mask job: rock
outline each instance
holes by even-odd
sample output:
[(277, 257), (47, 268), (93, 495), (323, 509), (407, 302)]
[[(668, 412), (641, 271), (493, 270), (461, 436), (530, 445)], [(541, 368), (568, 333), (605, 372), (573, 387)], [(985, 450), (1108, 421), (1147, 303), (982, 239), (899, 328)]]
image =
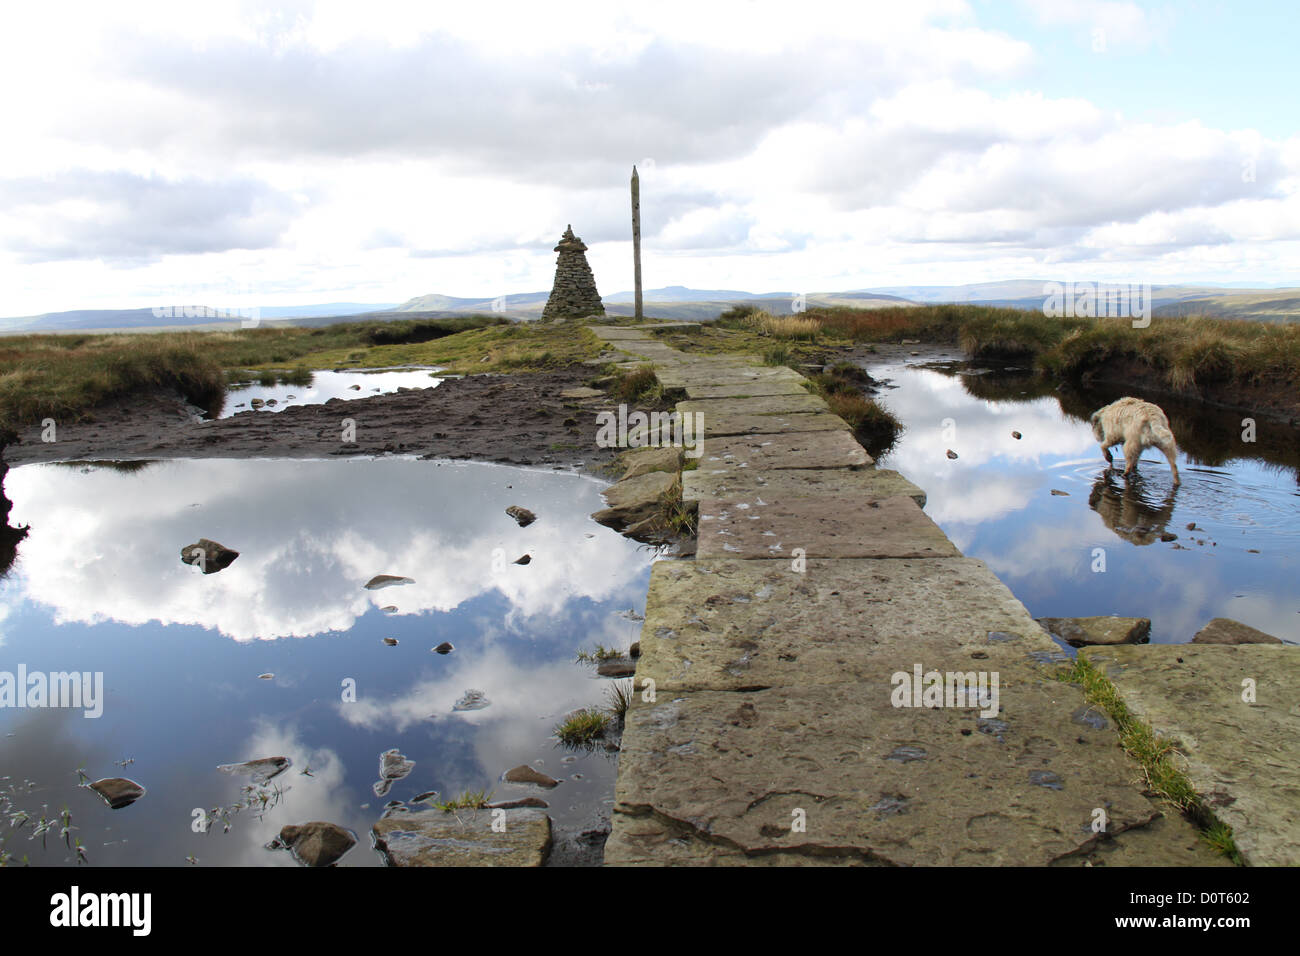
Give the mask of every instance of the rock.
[(533, 784), (549, 789), (553, 788), (558, 785), (559, 781), (547, 775), (542, 773), (527, 765), (521, 765), (506, 772), (502, 778), (505, 782), (528, 784)]
[(960, 456), (954, 451), (949, 448), (946, 452), (947, 457), (950, 459), (956, 459)]
[(181, 557), (184, 564), (197, 565), (204, 574), (215, 573), (227, 567), (239, 556), (239, 552), (231, 550), (216, 542), (205, 538), (200, 538), (197, 542), (181, 549)]
[(407, 776), (415, 768), (415, 762), (408, 759), (395, 748), (384, 752), (380, 756), (380, 779), (371, 786), (376, 796), (381, 797), (386, 795), (394, 782)]
[(601, 662), (597, 668), (598, 675), (604, 677), (620, 678), (634, 676), (636, 669), (635, 661), (620, 658)]
[(518, 799), (494, 802), (485, 805), (484, 809), (515, 809), (526, 808), (549, 809), (547, 802), (538, 797), (533, 796), (529, 796)]
[(253, 409), (257, 409), (262, 407), (265, 405), (265, 401), (260, 398), (254, 398), (250, 400), (250, 404)]
[(639, 658), (641, 652), (640, 649), (640, 642), (636, 641), (631, 644), (629, 651), (629, 657), (634, 659)]
[(634, 477), (624, 479), (607, 488), (602, 494), (609, 507), (593, 514), (592, 518), (600, 524), (620, 530), (653, 517), (659, 513), (661, 499), (672, 491), (679, 479), (675, 473), (651, 472)]
[(112, 809), (119, 809), (128, 806), (146, 794), (145, 787), (130, 779), (117, 777), (100, 779), (89, 784), (89, 788), (99, 794)]
[(525, 554), (511, 563), (518, 565), (528, 565), (531, 561), (531, 555)]
[(413, 579), (396, 575), (384, 574), (379, 574), (371, 578), (363, 587), (369, 590), (376, 590), (392, 586), (396, 586), (415, 583)]
[(332, 866), (358, 842), (355, 833), (336, 824), (319, 821), (313, 821), (299, 825), (287, 825), (281, 828), (278, 838), (267, 848), (288, 849), (302, 865), (310, 867)]
[(1069, 496), (1069, 493), (1065, 491), (1056, 489), (1051, 489), (1051, 496)]
[(603, 398), (606, 394), (599, 389), (586, 387), (576, 387), (562, 390), (560, 394), (562, 398), (580, 400), (596, 398)]
[(1148, 642), (1151, 623), (1149, 619), (1109, 616), (1075, 618), (1041, 618), (1036, 620), (1042, 627), (1073, 647), (1096, 645), (1136, 644)]
[(520, 527), (526, 527), (536, 520), (536, 515), (531, 511), (518, 505), (512, 505), (506, 509), (506, 514), (515, 519)]
[(1191, 644), (1202, 644), (1233, 645), (1252, 644), (1280, 644), (1284, 643), (1278, 638), (1249, 626), (1228, 618), (1214, 618), (1193, 637)]
[(662, 446), (633, 449), (621, 456), (626, 469), (622, 477), (626, 479), (653, 472), (679, 473), (683, 449), (675, 446)]
[(1012, 431), (1011, 435), (1014, 439), (1019, 440), (1022, 438), (1022, 434), (1018, 431)]
[(489, 706), (490, 702), (483, 691), (471, 688), (466, 691), (453, 707), (453, 711), (470, 711), (483, 709)]
[[(372, 842), (386, 865), (395, 867), (486, 866), (541, 867), (550, 855), (552, 842), (550, 817), (536, 809), (507, 809), (502, 811), (460, 811), (454, 814), (433, 810), (414, 812), (379, 821), (372, 828)], [(493, 822), (501, 818), (504, 812), (504, 828), (494, 829)]]
[(278, 405), (278, 401), (274, 399), (268, 399), (265, 404), (269, 407)]
[(397, 646), (399, 642), (397, 639), (388, 637), (383, 638), (383, 643), (388, 646)]
[(355, 385), (350, 386), (350, 389), (359, 391), (362, 387), (358, 384), (353, 384)]
[(454, 645), (445, 641), (433, 648), (433, 652), (443, 655), (450, 654), (454, 649)]
[(258, 679), (265, 680), (271, 680), (275, 677), (274, 673), (270, 672), (266, 672), (258, 675)]
[(247, 776), (257, 783), (262, 784), (282, 773), (293, 764), (289, 758), (282, 756), (255, 759), (241, 763), (221, 765), (216, 768), (219, 772), (240, 776)]
[(1178, 540), (1178, 534), (1171, 532), (1162, 532), (1159, 537), (1162, 542), (1172, 542)]
[(390, 605), (379, 608), (383, 613), (390, 614), (396, 612), (399, 608), (396, 606)]

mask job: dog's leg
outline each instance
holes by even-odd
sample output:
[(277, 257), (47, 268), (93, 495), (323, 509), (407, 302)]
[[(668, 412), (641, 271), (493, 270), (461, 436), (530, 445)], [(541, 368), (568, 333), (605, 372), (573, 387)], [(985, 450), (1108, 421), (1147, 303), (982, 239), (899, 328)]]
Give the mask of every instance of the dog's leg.
[(1101, 448), (1102, 453), (1109, 467), (1113, 463), (1113, 459), (1110, 446), (1103, 444)]
[(1176, 446), (1171, 444), (1167, 445), (1161, 445), (1161, 450), (1165, 455), (1170, 465), (1172, 476), (1172, 482), (1174, 486), (1180, 485), (1180, 479), (1176, 461), (1176, 457), (1177, 453)]
[(1136, 473), (1138, 463), (1142, 450), (1140, 444), (1133, 442), (1126, 442), (1124, 446), (1125, 464), (1124, 475), (1127, 477)]

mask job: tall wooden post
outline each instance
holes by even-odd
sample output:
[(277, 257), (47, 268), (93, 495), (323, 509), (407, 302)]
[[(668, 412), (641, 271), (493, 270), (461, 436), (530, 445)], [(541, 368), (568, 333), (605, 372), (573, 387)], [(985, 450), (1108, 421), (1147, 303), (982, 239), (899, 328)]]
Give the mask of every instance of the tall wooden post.
[(643, 318), (642, 280), (641, 271), (640, 238), (639, 185), (639, 177), (634, 164), (631, 180), (632, 225), (633, 235), (634, 269), (634, 290), (635, 318), (639, 320)]

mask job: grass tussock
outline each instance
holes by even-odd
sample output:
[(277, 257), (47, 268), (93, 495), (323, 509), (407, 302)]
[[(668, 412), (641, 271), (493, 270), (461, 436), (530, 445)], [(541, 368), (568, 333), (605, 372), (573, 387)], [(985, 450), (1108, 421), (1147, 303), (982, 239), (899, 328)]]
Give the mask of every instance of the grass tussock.
[(452, 812), (462, 809), (483, 809), (490, 800), (492, 794), (485, 789), (475, 791), (466, 791), (459, 796), (450, 800), (444, 801), (432, 800), (429, 805), (444, 812)]
[(1116, 725), (1122, 747), (1134, 758), (1142, 772), (1147, 791), (1167, 802), (1186, 815), (1200, 828), (1204, 841), (1240, 865), (1241, 859), (1233, 841), (1231, 828), (1217, 820), (1195, 789), (1175, 758), (1181, 755), (1171, 741), (1155, 733), (1151, 725), (1131, 712), (1113, 684), (1100, 668), (1083, 658), (1077, 658), (1073, 664), (1057, 673), (1057, 680), (1080, 685), (1088, 702), (1105, 710)]
[(865, 390), (874, 386), (874, 382), (864, 370), (848, 362), (839, 362), (809, 377), (809, 388), (824, 398), (832, 412), (844, 420), (853, 431), (854, 435), (875, 458), (894, 445), (904, 429), (902, 422), (883, 404), (865, 394)]
[(664, 389), (658, 379), (652, 366), (644, 365), (634, 369), (617, 369), (614, 379), (607, 387), (611, 400), (618, 403), (656, 409), (665, 403)]
[(595, 708), (585, 708), (568, 715), (554, 730), (554, 734), (563, 744), (573, 747), (589, 747), (605, 734), (613, 722), (613, 717), (606, 711)]

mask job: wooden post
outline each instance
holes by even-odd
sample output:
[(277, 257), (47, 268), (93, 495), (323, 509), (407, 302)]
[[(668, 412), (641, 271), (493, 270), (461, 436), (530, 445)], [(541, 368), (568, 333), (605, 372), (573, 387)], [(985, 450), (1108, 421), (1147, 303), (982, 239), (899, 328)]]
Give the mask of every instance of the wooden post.
[(631, 183), (632, 222), (634, 262), (634, 290), (635, 318), (639, 320), (643, 319), (642, 279), (641, 272), (640, 237), (639, 186), (639, 178), (635, 165), (632, 172)]

